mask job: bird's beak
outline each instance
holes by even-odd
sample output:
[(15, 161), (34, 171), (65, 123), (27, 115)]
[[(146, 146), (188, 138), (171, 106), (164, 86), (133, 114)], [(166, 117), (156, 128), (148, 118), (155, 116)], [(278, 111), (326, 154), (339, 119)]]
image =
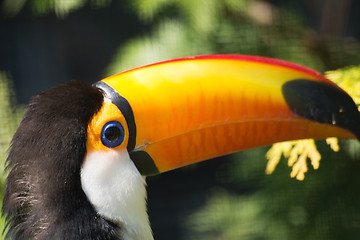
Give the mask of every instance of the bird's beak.
[(281, 141), (308, 138), (322, 139), (327, 137), (352, 138), (360, 138), (360, 119), (358, 110), (351, 98), (341, 89), (321, 75), (309, 69), (283, 61), (265, 58), (246, 56), (223, 55), (186, 58), (168, 61), (139, 68), (111, 76), (96, 84), (100, 88), (109, 89), (119, 95), (126, 106), (121, 110), (127, 119), (129, 138), (128, 149), (131, 157), (141, 174), (146, 175), (156, 174), (204, 160), (246, 149), (267, 145)]

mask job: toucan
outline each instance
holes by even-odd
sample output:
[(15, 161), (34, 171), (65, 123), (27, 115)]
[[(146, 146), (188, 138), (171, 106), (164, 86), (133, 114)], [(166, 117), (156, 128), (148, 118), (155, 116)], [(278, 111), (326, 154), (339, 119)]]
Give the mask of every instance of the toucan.
[(360, 116), (356, 105), (350, 96), (332, 82), (313, 70), (288, 62), (263, 57), (236, 55), (207, 55), (170, 60), (137, 68), (108, 77), (92, 85), (73, 80), (43, 92), (33, 97), (12, 140), (6, 164), (8, 175), (6, 182), (2, 213), (7, 217), (7, 239), (35, 239), (149, 240), (153, 239), (146, 208), (146, 186), (145, 177), (161, 173), (215, 157), (287, 140), (308, 138), (321, 139), (332, 137), (348, 139), (360, 139)]

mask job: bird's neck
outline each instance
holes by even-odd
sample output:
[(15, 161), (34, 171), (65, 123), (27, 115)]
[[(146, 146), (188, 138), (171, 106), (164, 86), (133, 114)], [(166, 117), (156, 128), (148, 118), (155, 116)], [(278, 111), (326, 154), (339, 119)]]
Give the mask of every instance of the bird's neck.
[(82, 187), (89, 200), (99, 214), (105, 218), (120, 225), (121, 229), (121, 237), (127, 240), (151, 240), (153, 239), (146, 208), (146, 185), (145, 180), (138, 171), (128, 155), (127, 151), (106, 151), (104, 152), (91, 152), (87, 154), (81, 170), (81, 181)]
[[(37, 167), (33, 166), (29, 167), (25, 171), (22, 166), (16, 165), (10, 173), (7, 182), (8, 188), (13, 191), (6, 191), (3, 211), (6, 213), (18, 213), (12, 214), (9, 222), (7, 238), (11, 239), (101, 239), (122, 239), (121, 233), (124, 227), (100, 215), (95, 208), (90, 202), (82, 189), (80, 178), (80, 172), (62, 171), (55, 172), (50, 170), (45, 166), (52, 164), (42, 164)], [(29, 156), (29, 163), (33, 162), (31, 156)]]

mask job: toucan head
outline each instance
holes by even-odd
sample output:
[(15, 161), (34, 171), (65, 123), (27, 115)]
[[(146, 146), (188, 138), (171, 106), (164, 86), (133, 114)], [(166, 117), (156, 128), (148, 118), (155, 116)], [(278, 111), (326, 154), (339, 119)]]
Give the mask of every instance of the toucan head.
[(232, 55), (217, 55), (185, 58), (162, 62), (131, 70), (109, 77), (90, 86), (77, 81), (70, 82), (40, 94), (34, 97), (13, 139), (7, 162), (9, 170), (3, 211), (9, 218), (9, 235), (21, 238), (52, 239), (76, 236), (80, 239), (113, 239), (118, 236), (127, 239), (153, 239), (146, 212), (145, 176), (153, 175), (219, 156), (280, 141), (308, 138), (322, 139), (328, 137), (336, 137), (348, 139), (360, 137), (360, 116), (356, 105), (346, 93), (333, 83), (314, 71), (288, 62), (260, 57)]

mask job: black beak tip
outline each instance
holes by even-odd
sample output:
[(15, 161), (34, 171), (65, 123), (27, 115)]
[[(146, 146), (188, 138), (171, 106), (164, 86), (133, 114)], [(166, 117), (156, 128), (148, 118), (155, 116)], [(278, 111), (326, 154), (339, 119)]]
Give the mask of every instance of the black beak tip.
[(305, 118), (322, 123), (325, 123), (341, 127), (350, 131), (360, 140), (360, 114), (356, 105), (351, 97), (345, 92), (335, 86), (324, 82), (320, 82), (304, 79), (295, 79), (285, 83), (282, 87), (282, 93), (290, 109), (296, 114)]

